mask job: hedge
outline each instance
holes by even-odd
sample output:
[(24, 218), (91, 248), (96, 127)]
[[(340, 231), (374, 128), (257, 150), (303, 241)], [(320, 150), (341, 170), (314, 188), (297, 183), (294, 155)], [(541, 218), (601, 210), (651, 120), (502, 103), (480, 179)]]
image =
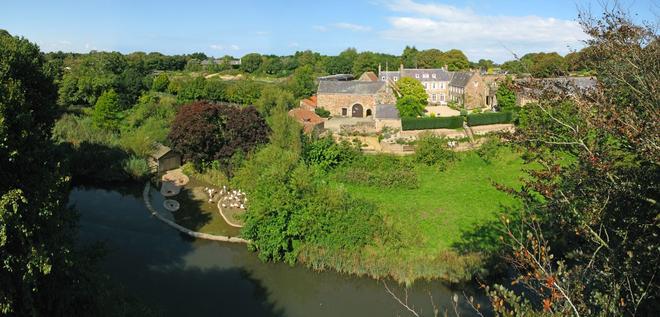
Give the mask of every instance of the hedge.
[(492, 112), (490, 113), (485, 113), (469, 114), (467, 117), (467, 124), (470, 126), (474, 126), (505, 123), (511, 123), (513, 116), (512, 112)]
[(402, 130), (414, 130), (437, 129), (449, 129), (462, 128), (464, 119), (462, 116), (455, 116), (451, 117), (434, 117), (412, 118), (401, 118)]

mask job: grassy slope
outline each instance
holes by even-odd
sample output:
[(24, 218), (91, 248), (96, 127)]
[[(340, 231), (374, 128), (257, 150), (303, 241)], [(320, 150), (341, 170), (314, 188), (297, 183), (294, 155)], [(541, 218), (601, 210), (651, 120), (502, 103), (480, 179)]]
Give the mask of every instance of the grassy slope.
[(485, 163), (474, 153), (463, 153), (461, 159), (445, 171), (441, 172), (431, 167), (421, 166), (418, 171), (420, 183), (419, 188), (410, 190), (402, 189), (386, 189), (345, 184), (346, 188), (355, 195), (378, 203), (387, 220), (401, 230), (406, 248), (405, 252), (410, 254), (410, 260), (450, 249), (454, 243), (461, 242), (461, 232), (470, 231), (477, 225), (496, 218), (501, 206), (516, 204), (515, 200), (492, 186), (492, 181), (508, 185), (518, 185), (523, 163), (518, 155), (507, 150), (501, 150), (498, 159), (489, 165)]

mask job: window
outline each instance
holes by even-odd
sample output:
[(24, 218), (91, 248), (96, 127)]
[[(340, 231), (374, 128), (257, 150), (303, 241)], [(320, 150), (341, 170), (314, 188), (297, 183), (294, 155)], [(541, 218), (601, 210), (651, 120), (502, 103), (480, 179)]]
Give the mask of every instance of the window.
[(396, 76), (393, 77), (395, 82), (396, 81), (398, 80), (398, 77)]
[(445, 95), (444, 94), (440, 94), (440, 101), (443, 102), (445, 101)]
[(423, 85), (425, 89), (428, 89), (426, 81), (425, 83), (424, 81)]
[(347, 116), (347, 108), (342, 108), (341, 113), (342, 116)]
[(382, 76), (382, 79), (383, 81), (386, 80), (386, 76)]
[(432, 82), (432, 88), (435, 89), (436, 87), (436, 83), (434, 82)]
[(444, 89), (444, 83), (442, 82), (439, 83), (439, 88), (442, 89)]
[(435, 102), (436, 100), (436, 94), (432, 94), (432, 101)]
[(417, 78), (419, 78), (419, 74), (415, 74), (415, 78), (419, 79)]
[(436, 79), (434, 78), (436, 78), (436, 74), (434, 72), (432, 75), (432, 78)]
[(429, 78), (429, 74), (423, 74), (423, 76), (421, 77), (425, 78)]

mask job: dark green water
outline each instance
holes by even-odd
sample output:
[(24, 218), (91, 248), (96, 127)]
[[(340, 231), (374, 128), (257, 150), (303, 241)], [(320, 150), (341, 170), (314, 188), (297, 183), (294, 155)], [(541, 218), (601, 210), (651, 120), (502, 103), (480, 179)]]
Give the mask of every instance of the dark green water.
[[(315, 272), (300, 266), (291, 267), (283, 264), (263, 263), (243, 245), (205, 241), (191, 240), (150, 216), (141, 200), (141, 188), (121, 188), (114, 190), (77, 187), (70, 193), (70, 201), (81, 213), (81, 240), (86, 241), (104, 241), (110, 251), (103, 263), (104, 270), (134, 295), (166, 316), (412, 316), (386, 292), (382, 283), (368, 278), (353, 277), (330, 272)], [(417, 283), (408, 291), (409, 301), (424, 316), (433, 316), (429, 290), (442, 314), (446, 308), (453, 316), (452, 295), (457, 292), (462, 298), (462, 290), (452, 290), (439, 282)], [(459, 306), (462, 317), (474, 315), (472, 309), (464, 305)], [(389, 287), (403, 296), (403, 289), (390, 282)]]

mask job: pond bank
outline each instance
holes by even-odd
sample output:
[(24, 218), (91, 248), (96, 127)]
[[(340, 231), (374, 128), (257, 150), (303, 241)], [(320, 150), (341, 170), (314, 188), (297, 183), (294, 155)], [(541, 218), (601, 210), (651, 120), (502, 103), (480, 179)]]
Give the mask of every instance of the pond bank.
[(216, 235), (199, 232), (194, 231), (184, 227), (168, 219), (163, 216), (152, 206), (151, 201), (149, 196), (151, 188), (150, 182), (146, 182), (143, 192), (143, 198), (145, 205), (150, 212), (152, 216), (156, 218), (169, 226), (177, 230), (194, 238), (216, 241), (236, 243), (242, 243), (247, 244), (251, 242), (241, 238), (228, 236)]

